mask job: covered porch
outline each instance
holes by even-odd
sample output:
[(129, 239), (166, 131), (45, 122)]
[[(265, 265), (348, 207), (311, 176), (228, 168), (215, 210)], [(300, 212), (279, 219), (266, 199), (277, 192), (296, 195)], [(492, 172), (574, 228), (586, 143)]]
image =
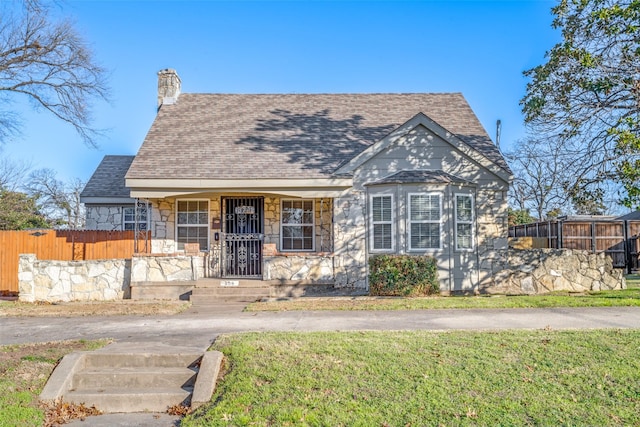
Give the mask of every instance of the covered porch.
[(268, 180), (245, 182), (239, 180), (220, 182), (177, 182), (170, 180), (163, 182), (137, 182), (142, 180), (127, 180), (127, 185), (131, 187), (131, 196), (148, 202), (150, 209), (149, 222), (152, 238), (152, 252), (158, 254), (197, 254), (204, 257), (203, 277), (228, 280), (243, 279), (304, 283), (331, 283), (335, 280), (334, 267), (334, 200), (350, 188), (352, 179), (318, 179), (312, 180)]

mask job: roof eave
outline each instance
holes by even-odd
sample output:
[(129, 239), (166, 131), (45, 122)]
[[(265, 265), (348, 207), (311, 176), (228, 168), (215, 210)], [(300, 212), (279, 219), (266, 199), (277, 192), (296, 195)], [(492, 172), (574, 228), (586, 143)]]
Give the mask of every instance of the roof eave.
[(80, 202), (85, 204), (94, 205), (104, 205), (109, 204), (113, 205), (122, 204), (134, 204), (136, 199), (131, 197), (109, 196), (104, 197), (88, 196), (80, 196)]
[(337, 197), (345, 190), (353, 186), (353, 178), (326, 178), (304, 179), (251, 179), (233, 180), (211, 179), (140, 179), (128, 178), (125, 183), (131, 190), (131, 196), (139, 198), (161, 198), (185, 196), (214, 192), (223, 193), (263, 193), (278, 194), (299, 197)]

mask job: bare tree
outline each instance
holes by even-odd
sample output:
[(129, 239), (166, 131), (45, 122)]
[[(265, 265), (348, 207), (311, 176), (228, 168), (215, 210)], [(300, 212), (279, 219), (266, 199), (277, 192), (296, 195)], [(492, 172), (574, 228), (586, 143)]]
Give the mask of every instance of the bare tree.
[(22, 161), (13, 161), (8, 158), (3, 156), (4, 157), (0, 157), (0, 190), (3, 189), (9, 191), (15, 191), (21, 187), (25, 182), (31, 167), (29, 163)]
[[(105, 79), (106, 70), (97, 64), (90, 49), (76, 31), (69, 19), (55, 20), (51, 17), (50, 10), (42, 0), (25, 0), (21, 2), (0, 2), (0, 102), (7, 105), (17, 96), (26, 96), (36, 109), (43, 109), (72, 126), (89, 146), (96, 146), (95, 138), (100, 132), (91, 126), (92, 119), (90, 105), (93, 100), (108, 98), (108, 91)], [(0, 111), (0, 142), (19, 131), (21, 118), (13, 111)]]
[(512, 206), (521, 211), (530, 211), (540, 220), (546, 219), (547, 213), (558, 209), (565, 210), (568, 204), (568, 196), (564, 190), (567, 183), (566, 168), (558, 146), (534, 139), (527, 139), (517, 143), (513, 150), (505, 154), (508, 161), (514, 173), (514, 180), (510, 189), (510, 198)]
[(60, 228), (80, 229), (84, 228), (85, 222), (85, 218), (83, 206), (80, 202), (80, 194), (85, 184), (82, 180), (75, 179), (68, 183), (64, 183), (56, 178), (56, 173), (50, 169), (40, 169), (31, 173), (27, 189), (30, 194), (37, 199), (39, 205), (42, 212), (49, 222)]
[(602, 157), (602, 152), (596, 153), (584, 152), (584, 147), (576, 146), (574, 141), (568, 141), (557, 138), (541, 139), (529, 138), (517, 143), (513, 150), (504, 154), (514, 172), (514, 178), (509, 195), (511, 205), (518, 210), (530, 210), (540, 221), (563, 214), (603, 214), (608, 211), (615, 211), (617, 206), (615, 194), (619, 186), (613, 180), (608, 168), (611, 159)]

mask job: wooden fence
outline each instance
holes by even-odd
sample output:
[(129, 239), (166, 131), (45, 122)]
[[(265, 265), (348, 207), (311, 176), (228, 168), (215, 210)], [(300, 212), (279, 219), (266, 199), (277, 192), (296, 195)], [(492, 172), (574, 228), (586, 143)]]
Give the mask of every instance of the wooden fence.
[(547, 248), (561, 248), (583, 250), (595, 253), (603, 252), (612, 258), (614, 267), (619, 268), (626, 268), (630, 271), (638, 269), (640, 264), (639, 259), (640, 252), (638, 238), (640, 234), (640, 221), (631, 220), (627, 221), (617, 220), (560, 220), (520, 225), (509, 227), (509, 237), (530, 237), (547, 238)]
[[(68, 260), (126, 259), (132, 257), (135, 251), (135, 231), (52, 230), (9, 231), (0, 231), (0, 295), (16, 295), (18, 291), (18, 262), (20, 254), (36, 254), (37, 258), (43, 260)], [(150, 252), (150, 244), (144, 245), (138, 247), (139, 252)], [(147, 243), (151, 237), (142, 235)]]

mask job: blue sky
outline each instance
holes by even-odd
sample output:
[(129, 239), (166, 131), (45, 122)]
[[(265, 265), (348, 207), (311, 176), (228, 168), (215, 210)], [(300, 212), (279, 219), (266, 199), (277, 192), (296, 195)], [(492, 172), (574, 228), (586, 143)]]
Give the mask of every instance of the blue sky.
[(99, 140), (99, 150), (88, 148), (71, 128), (42, 113), (33, 113), (24, 102), (15, 105), (23, 111), (23, 134), (3, 146), (1, 155), (31, 162), (34, 168), (51, 168), (64, 180), (75, 178), (87, 180), (104, 154), (135, 154), (152, 122), (156, 111), (157, 70), (175, 68), (181, 77), (183, 92), (240, 93), (462, 92), (491, 137), (495, 138), (496, 119), (502, 121), (501, 147), (506, 150), (526, 133), (518, 103), (524, 94), (527, 79), (521, 73), (543, 62), (545, 52), (561, 39), (559, 33), (551, 28), (553, 1), (538, 0), (466, 1), (321, 1), (309, 2), (233, 1), (66, 1), (60, 12), (72, 16), (79, 31), (91, 45), (99, 62), (110, 71), (111, 103), (97, 103), (94, 109), (96, 126), (107, 130), (106, 137)]

